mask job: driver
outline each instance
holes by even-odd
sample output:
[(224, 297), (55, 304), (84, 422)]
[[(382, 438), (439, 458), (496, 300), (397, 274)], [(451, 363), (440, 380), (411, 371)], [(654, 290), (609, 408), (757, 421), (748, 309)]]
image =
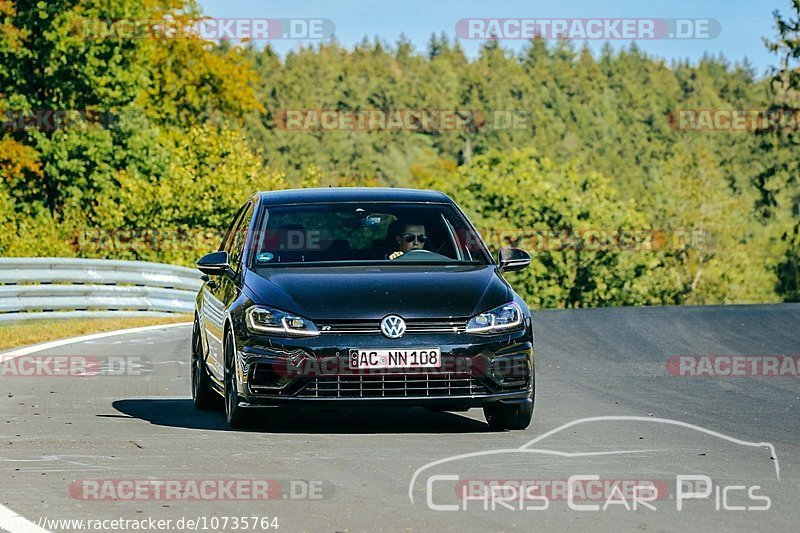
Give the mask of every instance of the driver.
[(415, 250), (423, 250), (427, 237), (424, 224), (416, 222), (407, 222), (396, 220), (391, 224), (389, 229), (390, 239), (395, 241), (399, 250), (393, 252), (388, 255), (388, 259), (392, 260), (397, 258), (408, 252)]

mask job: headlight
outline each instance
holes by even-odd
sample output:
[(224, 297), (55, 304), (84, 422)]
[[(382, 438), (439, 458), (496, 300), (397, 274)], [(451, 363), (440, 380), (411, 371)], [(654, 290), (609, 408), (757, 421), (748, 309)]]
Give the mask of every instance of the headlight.
[(297, 315), (272, 308), (257, 306), (252, 306), (246, 312), (246, 320), (247, 326), (250, 332), (258, 334), (273, 334), (287, 336), (315, 336), (320, 334), (313, 322)]
[(474, 316), (467, 325), (466, 333), (493, 333), (506, 331), (520, 328), (523, 322), (523, 315), (520, 306), (514, 302), (510, 302), (501, 306)]

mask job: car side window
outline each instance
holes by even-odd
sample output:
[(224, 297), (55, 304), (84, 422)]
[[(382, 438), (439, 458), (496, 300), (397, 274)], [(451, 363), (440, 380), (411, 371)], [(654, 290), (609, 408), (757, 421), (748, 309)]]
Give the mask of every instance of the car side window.
[(237, 212), (231, 224), (226, 232), (218, 251), (225, 251), (231, 254), (234, 234), (237, 227), (241, 218), (242, 214), (249, 203), (240, 208)]
[(238, 274), (241, 270), (241, 262), (247, 237), (249, 227), (253, 212), (252, 204), (250, 202), (246, 207), (237, 226), (232, 233), (230, 257), (229, 264)]
[[(444, 214), (440, 215), (447, 232), (447, 243), (455, 253), (455, 259), (463, 261), (464, 260), (472, 260), (472, 257), (466, 258), (462, 247), (458, 245), (458, 242), (455, 230), (452, 225), (452, 224)], [(467, 248), (467, 254), (469, 254), (469, 250)]]

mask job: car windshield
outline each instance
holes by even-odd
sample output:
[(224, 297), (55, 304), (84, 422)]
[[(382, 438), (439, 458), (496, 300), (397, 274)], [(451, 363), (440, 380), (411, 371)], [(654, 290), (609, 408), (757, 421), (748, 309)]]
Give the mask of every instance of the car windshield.
[(469, 263), (490, 264), (491, 260), (485, 247), (479, 237), (456, 208), (448, 204), (378, 203), (361, 203), (311, 204), (270, 207), (265, 210), (256, 232), (252, 236), (250, 262), (256, 268), (289, 265), (359, 262), (399, 263)]

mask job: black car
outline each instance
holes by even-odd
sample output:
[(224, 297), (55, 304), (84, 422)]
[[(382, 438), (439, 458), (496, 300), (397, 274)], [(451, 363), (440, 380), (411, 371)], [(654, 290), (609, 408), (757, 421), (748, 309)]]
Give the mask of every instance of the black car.
[(374, 188), (326, 188), (257, 193), (239, 209), (218, 251), (207, 254), (197, 263), (205, 281), (197, 297), (192, 346), (192, 398), (199, 409), (213, 408), (223, 396), (228, 423), (235, 428), (244, 424), (253, 407), (300, 404), (425, 406), (437, 410), (462, 410), (481, 406), (492, 429), (526, 429), (532, 419), (534, 394), (534, 340), (530, 310), (501, 274), (527, 267), (531, 256), (517, 249), (502, 249), (496, 264), (479, 236), (460, 208), (445, 194), (434, 191)]

